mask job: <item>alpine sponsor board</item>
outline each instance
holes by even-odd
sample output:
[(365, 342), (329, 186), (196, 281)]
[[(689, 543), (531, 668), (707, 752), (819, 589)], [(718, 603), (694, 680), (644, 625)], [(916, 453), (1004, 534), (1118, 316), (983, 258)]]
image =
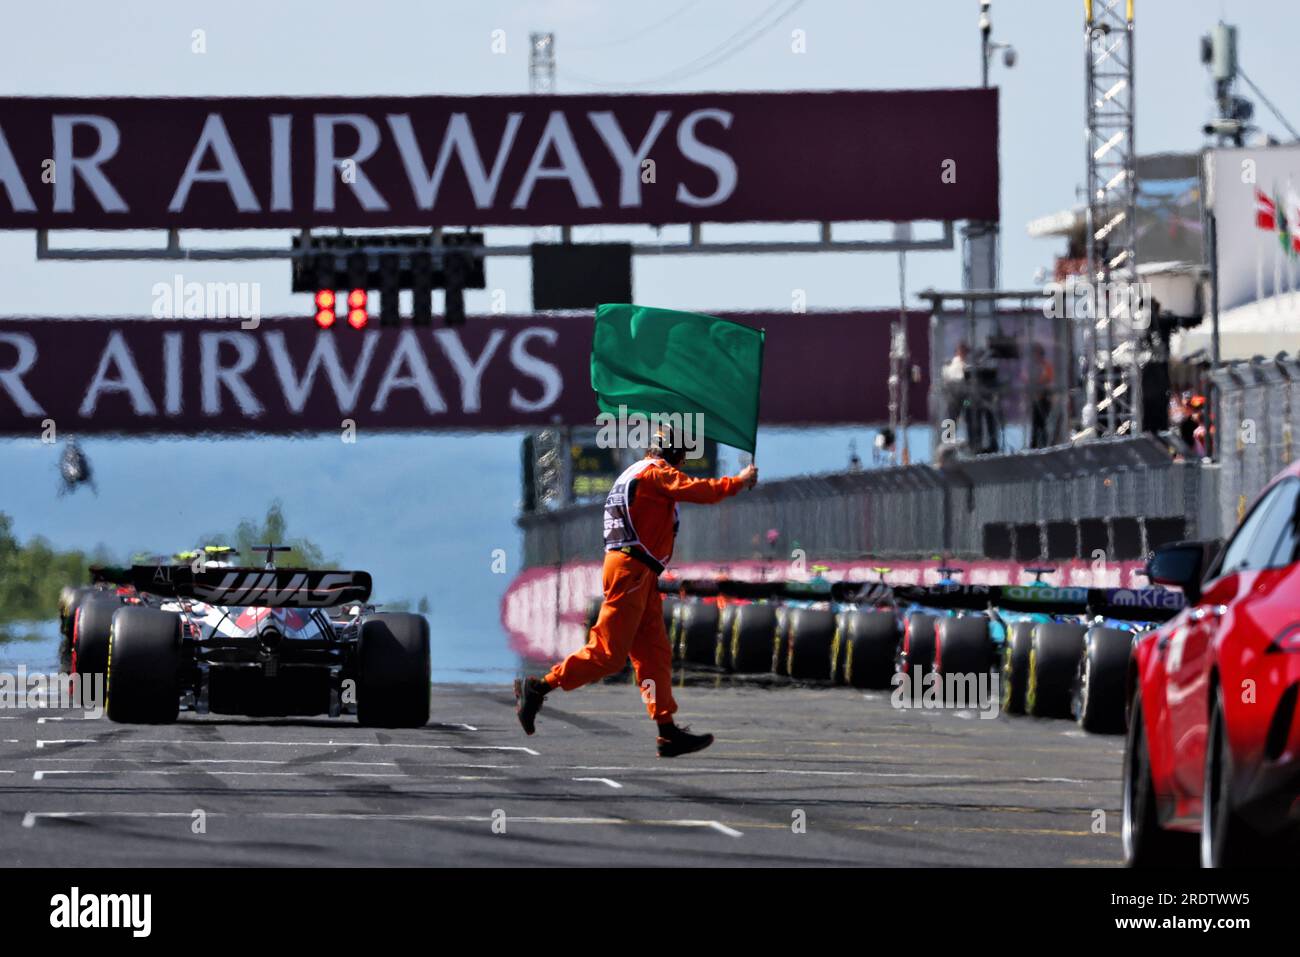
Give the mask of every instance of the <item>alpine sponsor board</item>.
[[(111, 433), (175, 434), (337, 432), (349, 421), (360, 431), (415, 431), (533, 427), (558, 423), (594, 425), (598, 411), (590, 385), (591, 317), (550, 315), (537, 317), (483, 316), (456, 328), (432, 327), (319, 330), (309, 318), (264, 319), (256, 329), (241, 329), (238, 320), (0, 319), (0, 435), (39, 435), (50, 419), (66, 434)], [(761, 420), (768, 425), (867, 423), (887, 417), (888, 341), (893, 312), (844, 314), (732, 314), (729, 318), (768, 330)], [(907, 317), (911, 354), (924, 356), (928, 349), (928, 323), (923, 312)], [(911, 387), (911, 408), (922, 408), (928, 382), (923, 374)]]
[(998, 219), (997, 90), (958, 90), (545, 96), (313, 98), (0, 98), (0, 228), (219, 228), (388, 227), (855, 220)]

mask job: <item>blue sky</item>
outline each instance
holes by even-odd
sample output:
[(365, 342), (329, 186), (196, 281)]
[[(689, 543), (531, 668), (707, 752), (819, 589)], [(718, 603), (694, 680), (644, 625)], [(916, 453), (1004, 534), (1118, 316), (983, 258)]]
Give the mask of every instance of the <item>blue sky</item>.
[[(6, 51), (0, 62), (0, 95), (512, 94), (526, 91), (528, 31), (555, 31), (560, 93), (598, 90), (576, 79), (623, 84), (660, 76), (701, 57), (769, 7), (753, 0), (667, 0), (660, 4), (583, 0), (444, 2), (227, 2), (203, 5), (135, 0), (119, 3), (12, 4), (6, 12)], [(100, 493), (57, 496), (56, 451), (30, 440), (0, 441), (0, 510), (13, 515), (20, 536), (43, 534), (60, 545), (168, 549), (262, 513), (271, 499), (282, 500), (293, 532), (315, 539), (346, 564), (371, 568), (384, 597), (429, 597), (446, 660), (502, 665), (504, 653), (496, 602), (509, 577), (491, 574), (491, 549), (505, 548), (516, 570), (519, 434), (379, 437), (344, 446), (336, 440), (87, 441)], [(809, 0), (746, 49), (695, 76), (644, 88), (663, 91), (947, 87), (979, 83), (978, 0)], [(1083, 176), (1081, 4), (1074, 0), (995, 0), (994, 36), (1018, 48), (1014, 70), (995, 62), (992, 80), (1002, 87), (1001, 137), (1004, 286), (1027, 288), (1058, 251), (1055, 243), (1028, 239), (1023, 226), (1034, 217), (1071, 205)], [(1242, 67), (1294, 123), (1300, 121), (1300, 90), (1293, 82), (1300, 9), (1290, 1), (1138, 0), (1137, 144), (1141, 152), (1195, 149), (1210, 107), (1208, 78), (1198, 60), (1197, 39), (1221, 17), (1240, 25)], [(790, 308), (792, 289), (806, 289), (810, 309), (897, 305), (897, 261), (892, 255), (647, 258), (634, 266), (638, 301), (699, 310)], [(31, 233), (0, 233), (0, 272), (7, 315), (148, 314), (156, 281), (259, 281), (265, 314), (309, 314), (309, 297), (290, 294), (286, 264), (36, 263)], [(759, 463), (766, 478), (840, 467), (852, 435), (867, 458), (869, 432), (761, 434)], [(507, 311), (527, 311), (530, 292), (526, 261), (490, 260), (487, 291), (467, 294), (468, 310), (485, 311), (491, 289), (505, 290)], [(915, 254), (908, 261), (909, 291), (960, 285), (958, 252)], [(791, 52), (791, 30), (804, 30), (807, 53)], [(207, 53), (190, 52), (195, 29), (205, 30)], [(492, 53), (494, 30), (504, 30), (506, 53)], [(761, 227), (731, 227), (724, 234), (767, 235)], [(1281, 132), (1260, 103), (1256, 106), (1264, 127)], [(81, 233), (62, 242), (103, 241)], [(257, 237), (287, 243), (286, 233)]]

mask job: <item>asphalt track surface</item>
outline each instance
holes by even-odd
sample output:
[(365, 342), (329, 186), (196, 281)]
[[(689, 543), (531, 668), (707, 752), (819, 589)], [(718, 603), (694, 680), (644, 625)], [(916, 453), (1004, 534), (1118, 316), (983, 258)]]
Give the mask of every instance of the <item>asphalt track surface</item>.
[(174, 726), (125, 726), (68, 712), (13, 710), (0, 712), (0, 864), (7, 866), (627, 865), (634, 866), (853, 865), (880, 866), (1117, 866), (1122, 739), (1086, 736), (1067, 722), (1017, 718), (980, 719), (978, 712), (895, 710), (886, 692), (716, 682), (705, 678), (679, 690), (680, 719), (719, 738), (704, 752), (672, 760), (656, 757), (653, 731), (632, 685), (609, 683), (549, 696), (532, 738), (517, 727), (509, 686), (434, 685), (432, 721), (423, 729), (387, 731), (360, 728), (353, 718), (260, 720), (183, 714)]

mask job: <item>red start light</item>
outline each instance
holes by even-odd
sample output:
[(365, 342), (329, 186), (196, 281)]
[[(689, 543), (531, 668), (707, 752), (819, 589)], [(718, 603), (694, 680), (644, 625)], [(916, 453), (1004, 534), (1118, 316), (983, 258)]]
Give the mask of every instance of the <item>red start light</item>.
[(319, 310), (316, 314), (315, 320), (319, 327), (323, 329), (329, 329), (334, 323), (336, 317), (333, 308)]
[(349, 311), (347, 319), (348, 323), (355, 329), (361, 329), (365, 327), (368, 320), (368, 316), (365, 310), (360, 308), (354, 308)]
[(367, 292), (363, 289), (358, 288), (353, 290), (348, 294), (347, 301), (348, 307), (353, 310), (360, 309), (365, 309), (367, 304)]
[(332, 310), (335, 305), (335, 294), (333, 290), (325, 289), (321, 289), (315, 295), (315, 303), (317, 310)]

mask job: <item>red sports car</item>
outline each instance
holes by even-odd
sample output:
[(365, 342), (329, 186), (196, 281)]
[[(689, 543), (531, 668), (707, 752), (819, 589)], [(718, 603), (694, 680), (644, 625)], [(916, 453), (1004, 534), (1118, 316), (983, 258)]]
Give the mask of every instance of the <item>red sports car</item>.
[(1300, 818), (1300, 725), (1296, 720), (1300, 670), (1300, 463), (1293, 464), (1269, 484), (1224, 547), (1182, 542), (1156, 550), (1147, 568), (1153, 583), (1182, 587), (1188, 606), (1173, 619), (1138, 641), (1130, 664), (1128, 737), (1124, 763), (1123, 844), (1129, 865), (1169, 865), (1199, 861), (1206, 866), (1296, 862), (1295, 837)]

